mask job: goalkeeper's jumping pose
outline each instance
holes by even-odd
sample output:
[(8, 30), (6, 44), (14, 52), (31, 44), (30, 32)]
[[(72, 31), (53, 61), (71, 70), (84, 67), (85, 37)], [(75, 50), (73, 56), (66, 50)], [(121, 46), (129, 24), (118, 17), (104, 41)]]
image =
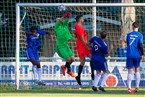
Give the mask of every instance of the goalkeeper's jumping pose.
[(71, 73), (71, 68), (70, 66), (71, 64), (74, 60), (73, 53), (68, 44), (69, 41), (72, 40), (72, 35), (70, 34), (69, 27), (69, 23), (68, 21), (72, 14), (69, 12), (65, 12), (63, 16), (61, 18), (57, 18), (56, 21), (54, 29), (55, 30), (56, 38), (56, 51), (60, 57), (66, 60), (66, 64), (62, 66), (61, 65), (62, 73), (65, 77), (66, 73), (67, 72), (70, 76), (75, 77), (76, 77), (74, 73), (72, 71)]
[[(41, 76), (42, 72), (41, 74), (41, 69), (39, 57), (38, 50), (39, 50), (41, 45), (40, 38), (41, 35), (45, 35), (47, 33), (43, 30), (39, 30), (35, 27), (34, 26), (29, 29), (31, 30), (27, 30), (26, 33), (26, 38), (27, 36), (26, 41), (27, 42), (26, 51), (27, 59), (33, 64), (32, 69), (33, 70), (35, 83), (37, 83), (39, 85), (45, 85), (41, 80)], [(37, 77), (38, 75), (38, 79), (37, 81)]]

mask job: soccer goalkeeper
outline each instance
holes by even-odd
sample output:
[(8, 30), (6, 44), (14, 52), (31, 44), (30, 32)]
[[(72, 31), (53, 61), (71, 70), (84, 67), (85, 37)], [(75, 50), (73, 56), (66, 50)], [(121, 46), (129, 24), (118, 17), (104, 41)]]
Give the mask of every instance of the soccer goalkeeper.
[(70, 76), (75, 77), (76, 77), (74, 73), (72, 72), (71, 71), (71, 66), (70, 66), (74, 60), (73, 53), (68, 44), (68, 42), (72, 39), (72, 35), (70, 34), (69, 27), (69, 18), (70, 18), (72, 14), (69, 12), (65, 12), (63, 16), (61, 18), (57, 18), (56, 21), (54, 29), (55, 30), (56, 38), (56, 51), (60, 57), (66, 60), (66, 64), (62, 66), (61, 65), (62, 73), (65, 77), (66, 73), (67, 72)]

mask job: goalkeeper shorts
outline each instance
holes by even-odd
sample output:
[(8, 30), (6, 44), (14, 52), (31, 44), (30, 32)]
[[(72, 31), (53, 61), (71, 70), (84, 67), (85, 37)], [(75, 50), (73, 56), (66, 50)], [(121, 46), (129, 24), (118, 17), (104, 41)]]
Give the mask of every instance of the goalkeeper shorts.
[(74, 55), (73, 54), (73, 53), (68, 44), (65, 44), (61, 45), (57, 45), (56, 47), (56, 51), (60, 57), (66, 59)]

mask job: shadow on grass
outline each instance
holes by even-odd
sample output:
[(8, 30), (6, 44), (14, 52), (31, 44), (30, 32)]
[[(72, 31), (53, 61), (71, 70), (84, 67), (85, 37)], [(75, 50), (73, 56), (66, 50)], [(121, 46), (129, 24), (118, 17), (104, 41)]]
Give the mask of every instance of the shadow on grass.
[[(86, 89), (78, 90), (80, 89), (65, 88), (38, 88), (34, 87), (36, 88), (29, 90), (1, 90), (1, 93), (24, 93), (22, 94), (27, 93), (35, 93), (35, 94), (39, 93), (43, 93), (58, 94), (102, 94), (106, 95), (106, 94), (110, 95), (108, 94), (113, 95), (130, 95), (127, 91), (127, 89), (125, 88), (107, 88), (105, 93), (101, 91), (95, 92), (88, 88)], [(140, 91), (134, 94), (135, 95), (145, 95), (145, 88), (144, 90), (143, 88), (139, 90)]]

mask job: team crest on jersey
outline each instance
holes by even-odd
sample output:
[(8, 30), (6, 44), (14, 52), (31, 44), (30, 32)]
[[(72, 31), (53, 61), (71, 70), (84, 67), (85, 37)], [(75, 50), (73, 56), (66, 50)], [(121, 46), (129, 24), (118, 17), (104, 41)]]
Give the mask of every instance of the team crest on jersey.
[(36, 37), (32, 37), (31, 39), (38, 39), (39, 37), (37, 35)]

